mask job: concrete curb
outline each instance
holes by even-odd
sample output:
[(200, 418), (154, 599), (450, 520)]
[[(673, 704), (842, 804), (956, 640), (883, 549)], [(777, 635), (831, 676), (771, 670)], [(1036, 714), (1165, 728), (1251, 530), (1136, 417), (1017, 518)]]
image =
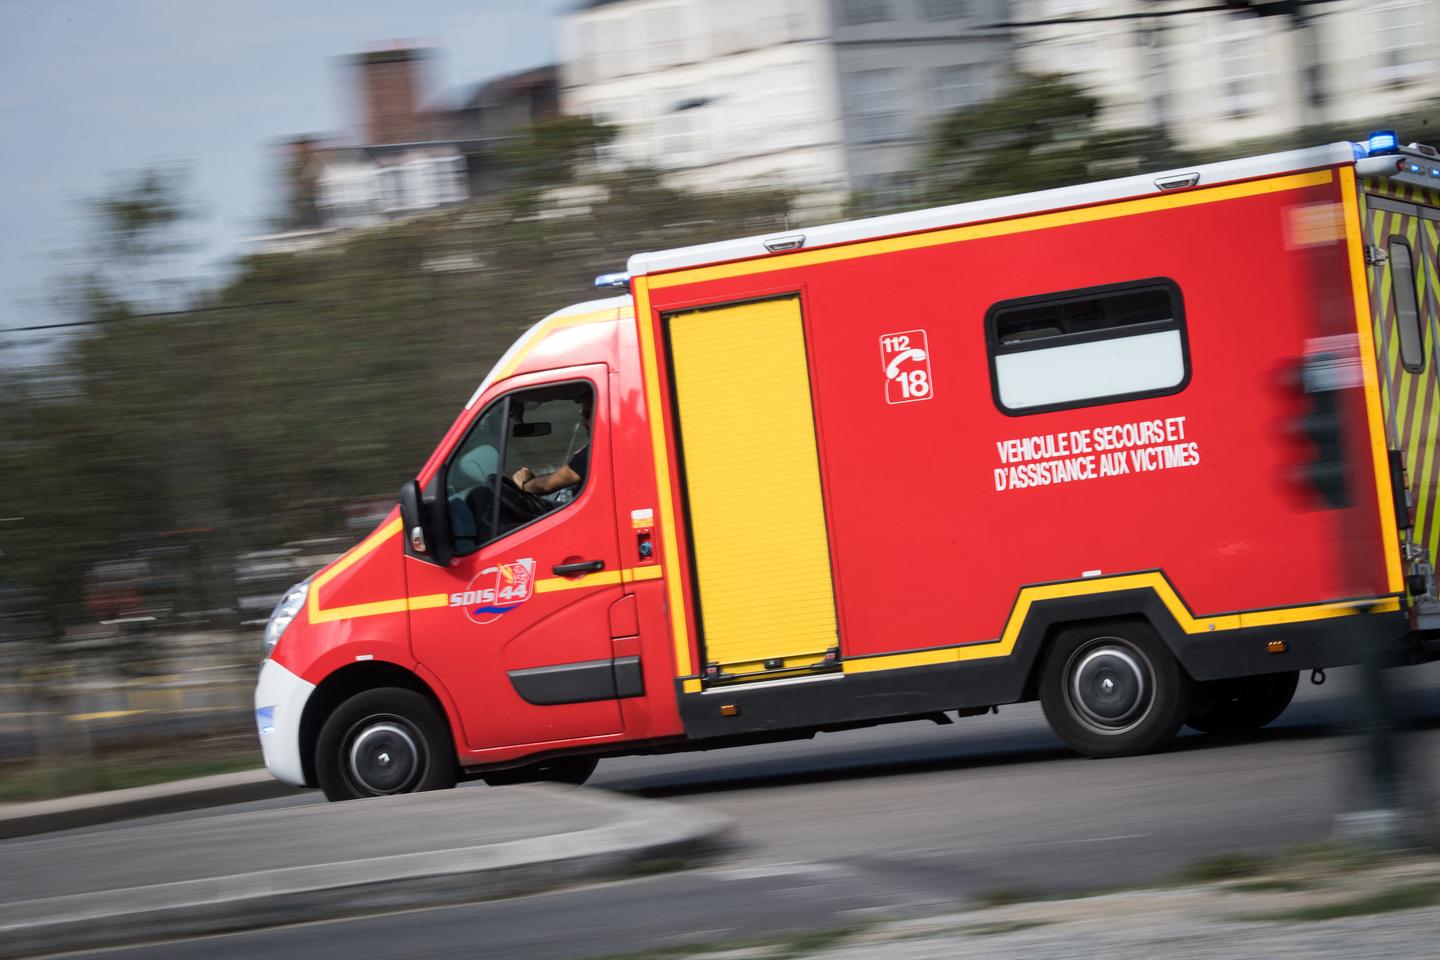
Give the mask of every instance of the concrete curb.
[(297, 788), (281, 783), (263, 769), (209, 776), (36, 802), (0, 805), (0, 839), (9, 839), (71, 828), (297, 794)]
[[(728, 817), (677, 805), (584, 791), (584, 802), (610, 809), (619, 817), (603, 827), (458, 849), (404, 854), (20, 902), (0, 906), (0, 958), (210, 934), (402, 909), (461, 903), (531, 893), (581, 880), (626, 875), (648, 861), (692, 860), (721, 849), (733, 822)], [(508, 791), (575, 791), (549, 785), (504, 788)]]

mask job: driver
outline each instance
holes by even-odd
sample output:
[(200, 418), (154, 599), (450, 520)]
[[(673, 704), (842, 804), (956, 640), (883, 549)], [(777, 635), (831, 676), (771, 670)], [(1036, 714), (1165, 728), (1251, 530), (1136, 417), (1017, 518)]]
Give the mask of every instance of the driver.
[[(567, 462), (551, 473), (537, 476), (530, 467), (520, 467), (512, 476), (513, 482), (524, 492), (541, 496), (552, 494), (565, 489), (581, 485), (588, 470), (590, 453), (588, 442), (568, 458)], [(592, 401), (587, 394), (581, 405), (581, 423), (589, 425), (592, 412)]]

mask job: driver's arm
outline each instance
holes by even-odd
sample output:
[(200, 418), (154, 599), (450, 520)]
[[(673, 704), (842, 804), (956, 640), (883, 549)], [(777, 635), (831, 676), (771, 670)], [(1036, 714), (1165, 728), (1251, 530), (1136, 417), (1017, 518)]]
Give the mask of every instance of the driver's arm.
[(545, 495), (581, 483), (582, 477), (567, 464), (551, 473), (536, 477), (528, 467), (523, 467), (511, 477), (524, 492), (539, 495)]

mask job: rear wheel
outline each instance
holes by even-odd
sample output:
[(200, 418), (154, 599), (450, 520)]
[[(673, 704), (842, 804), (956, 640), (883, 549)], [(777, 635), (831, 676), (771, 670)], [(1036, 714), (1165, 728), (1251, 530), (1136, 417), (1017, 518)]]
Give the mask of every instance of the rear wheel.
[(444, 789), (454, 786), (458, 769), (446, 720), (430, 700), (416, 691), (397, 688), (379, 688), (359, 693), (342, 703), (323, 724), (317, 743), (316, 768), (318, 783), (328, 799), (334, 801)]
[(1284, 673), (1212, 681), (1198, 684), (1195, 703), (1186, 721), (1187, 725), (1200, 732), (1224, 736), (1235, 736), (1252, 732), (1276, 720), (1289, 705), (1296, 691), (1299, 677), (1298, 670)]
[(1091, 757), (1125, 756), (1149, 752), (1170, 739), (1188, 716), (1193, 698), (1193, 683), (1147, 623), (1125, 621), (1082, 625), (1066, 628), (1055, 637), (1041, 666), (1040, 697), (1044, 713), (1053, 730), (1074, 750)]
[(554, 782), (579, 786), (587, 781), (598, 765), (597, 757), (564, 757), (525, 765), (520, 767), (486, 773), (481, 777), (490, 787), (539, 782)]

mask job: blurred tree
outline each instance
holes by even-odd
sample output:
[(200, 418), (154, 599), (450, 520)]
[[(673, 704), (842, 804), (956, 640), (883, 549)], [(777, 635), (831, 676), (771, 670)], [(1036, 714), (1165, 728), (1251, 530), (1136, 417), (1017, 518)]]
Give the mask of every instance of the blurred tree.
[(309, 137), (298, 137), (284, 144), (285, 155), (280, 170), (281, 205), (279, 212), (270, 218), (269, 223), (275, 230), (312, 229), (321, 226), (318, 198), (319, 188), (317, 170), (313, 157), (321, 142)]
[(1162, 133), (1151, 129), (1107, 129), (1098, 125), (1099, 100), (1059, 74), (1026, 76), (999, 97), (947, 115), (934, 125), (923, 152), (923, 160), (915, 175), (914, 206), (968, 201), (1053, 188), (1183, 163), (1183, 158)]
[(617, 127), (598, 124), (588, 117), (566, 116), (542, 121), (535, 124), (523, 135), (500, 149), (495, 156), (495, 161), (503, 173), (511, 179), (518, 191), (517, 201), (527, 205), (534, 203), (537, 194), (554, 187), (575, 182), (585, 170), (599, 159), (604, 147), (613, 140), (618, 131)]
[(417, 469), (486, 372), (524, 328), (560, 306), (594, 297), (593, 276), (620, 267), (632, 252), (783, 229), (791, 197), (780, 191), (696, 195), (665, 188), (653, 172), (587, 173), (585, 161), (599, 139), (581, 123), (540, 132), (509, 155), (523, 191), (344, 235), (317, 251), (249, 256), (224, 288), (191, 297), (180, 311), (147, 313), (107, 279), (124, 265), (144, 273), (152, 250), (162, 256), (185, 226), (183, 202), (151, 178), (90, 206), (107, 258), (84, 281), (76, 312), (97, 323), (50, 368), (10, 374), (0, 388), (0, 516), (26, 515), (26, 523), (0, 528), (0, 542), (16, 585), (41, 591), (52, 629), (97, 619), (85, 602), (87, 576), (96, 564), (179, 542), (201, 544), (208, 596), (189, 597), (194, 609), (234, 604), (235, 588), (218, 569), (245, 551), (323, 536), (356, 537), (344, 524), (344, 508), (366, 498), (388, 499)]

